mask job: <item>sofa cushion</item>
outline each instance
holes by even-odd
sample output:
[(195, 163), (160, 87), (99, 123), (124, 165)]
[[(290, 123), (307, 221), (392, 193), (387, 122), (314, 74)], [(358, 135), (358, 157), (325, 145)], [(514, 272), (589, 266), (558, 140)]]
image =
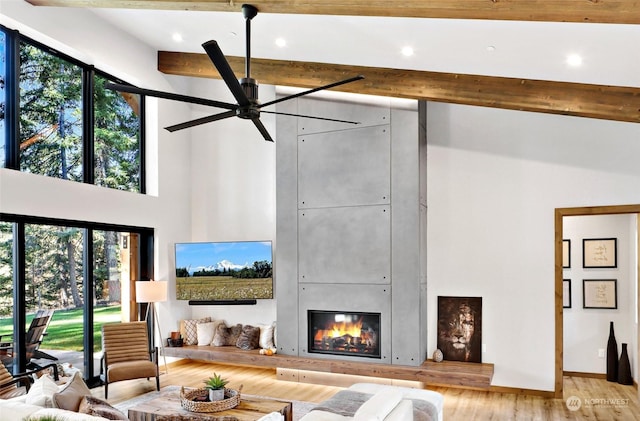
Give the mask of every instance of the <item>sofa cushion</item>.
[(44, 375), (36, 380), (30, 388), (25, 399), (25, 403), (42, 407), (53, 407), (54, 405), (52, 398), (54, 394), (58, 392), (58, 386), (49, 375)]
[[(403, 399), (409, 399), (413, 401), (414, 411), (414, 419), (421, 419), (417, 414), (421, 413), (428, 414), (434, 420), (442, 421), (444, 408), (444, 399), (443, 395), (437, 392), (430, 390), (398, 386), (392, 386), (403, 393)], [(382, 388), (389, 387), (385, 385), (369, 383), (356, 383), (349, 387), (347, 390), (369, 394), (374, 394)]]
[(81, 401), (85, 395), (91, 395), (91, 392), (81, 377), (80, 373), (76, 372), (72, 377), (71, 380), (62, 387), (59, 392), (53, 394), (53, 402), (55, 407), (58, 408), (77, 412)]
[(255, 349), (259, 347), (260, 332), (260, 328), (249, 325), (244, 325), (235, 345), (241, 349), (248, 350)]
[(78, 411), (80, 413), (99, 416), (112, 420), (128, 420), (128, 417), (105, 401), (90, 395), (88, 395), (83, 397), (80, 403)]
[(242, 332), (242, 324), (237, 324), (231, 327), (227, 327), (226, 324), (220, 324), (217, 328), (214, 338), (211, 345), (218, 346), (236, 346), (238, 338)]
[(360, 406), (353, 416), (354, 421), (381, 421), (399, 404), (403, 397), (401, 392), (391, 387), (380, 390)]
[(111, 364), (107, 370), (107, 378), (110, 383), (118, 381), (148, 377), (156, 377), (158, 366), (153, 361), (147, 360), (138, 360), (136, 361), (130, 361)]
[(414, 417), (413, 410), (413, 403), (411, 400), (403, 399), (396, 406), (384, 419), (384, 421), (413, 421)]

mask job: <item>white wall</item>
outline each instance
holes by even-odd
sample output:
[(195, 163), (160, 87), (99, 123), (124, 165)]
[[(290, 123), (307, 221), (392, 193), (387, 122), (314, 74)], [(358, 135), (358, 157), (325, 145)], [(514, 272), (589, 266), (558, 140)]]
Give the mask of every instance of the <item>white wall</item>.
[[(191, 165), (191, 178), (193, 187), (191, 241), (220, 241), (271, 240), (275, 250), (277, 246), (275, 239), (275, 152), (277, 141), (274, 115), (262, 114), (261, 120), (276, 142), (266, 142), (251, 121), (233, 117), (225, 120), (203, 125), (189, 130), (192, 138)], [(224, 319), (229, 323), (269, 323), (276, 319), (276, 300), (258, 300), (257, 305), (228, 306), (192, 306), (192, 317), (210, 316), (216, 319)], [(193, 78), (190, 86), (191, 94), (224, 101), (235, 102), (224, 83), (217, 80)], [(259, 95), (262, 103), (276, 98), (274, 86), (260, 86)], [(224, 111), (218, 109), (198, 107), (193, 110), (192, 119)]]
[[(571, 267), (563, 270), (563, 279), (571, 279), (572, 287), (572, 307), (563, 309), (564, 337), (564, 370), (589, 373), (606, 373), (606, 358), (598, 356), (598, 349), (606, 349), (609, 332), (609, 322), (613, 320), (619, 356), (623, 343), (627, 343), (633, 376), (637, 379), (637, 355), (632, 351), (637, 349), (636, 296), (636, 268), (637, 264), (636, 227), (636, 214), (623, 214), (621, 215), (602, 215), (563, 217), (563, 239), (571, 239)], [(617, 238), (617, 268), (608, 268), (586, 269), (582, 267), (582, 241), (586, 238)], [(602, 309), (583, 309), (582, 279), (616, 279), (618, 308), (614, 310)]]
[(640, 167), (636, 164), (640, 151), (640, 125), (634, 124), (476, 107), (430, 103), (428, 109), (427, 141), (428, 145), (428, 244), (427, 277), (430, 306), (429, 317), (431, 329), (429, 351), (436, 348), (437, 295), (483, 296), (483, 342), (486, 346), (482, 361), (495, 363), (494, 385), (552, 391), (554, 387), (555, 352), (554, 323), (554, 209), (562, 207), (640, 203)]

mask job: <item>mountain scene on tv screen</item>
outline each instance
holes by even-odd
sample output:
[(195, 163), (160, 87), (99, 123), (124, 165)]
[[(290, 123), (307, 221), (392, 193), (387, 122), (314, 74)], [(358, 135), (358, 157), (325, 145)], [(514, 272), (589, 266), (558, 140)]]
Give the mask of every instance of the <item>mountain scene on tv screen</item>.
[(273, 298), (273, 275), (271, 242), (226, 242), (224, 243), (184, 243), (176, 244), (176, 287), (177, 299), (188, 300), (223, 300), (268, 299)]

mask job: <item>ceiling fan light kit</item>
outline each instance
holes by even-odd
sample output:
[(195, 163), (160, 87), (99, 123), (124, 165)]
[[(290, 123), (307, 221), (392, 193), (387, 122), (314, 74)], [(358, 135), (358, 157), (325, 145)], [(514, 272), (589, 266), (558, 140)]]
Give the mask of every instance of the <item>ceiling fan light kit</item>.
[(260, 112), (352, 124), (359, 124), (358, 122), (328, 118), (261, 110), (262, 108), (319, 91), (364, 79), (364, 76), (360, 75), (284, 97), (262, 104), (258, 101), (258, 81), (251, 77), (251, 20), (258, 14), (258, 9), (252, 5), (244, 4), (242, 10), (245, 19), (246, 37), (245, 77), (238, 80), (216, 41), (212, 40), (205, 42), (202, 46), (235, 99), (236, 104), (141, 88), (109, 82), (105, 85), (108, 89), (151, 96), (159, 98), (179, 101), (225, 109), (228, 111), (196, 119), (166, 127), (168, 131), (172, 132), (236, 116), (242, 119), (251, 120), (259, 131), (265, 140), (273, 142), (272, 138), (260, 119)]

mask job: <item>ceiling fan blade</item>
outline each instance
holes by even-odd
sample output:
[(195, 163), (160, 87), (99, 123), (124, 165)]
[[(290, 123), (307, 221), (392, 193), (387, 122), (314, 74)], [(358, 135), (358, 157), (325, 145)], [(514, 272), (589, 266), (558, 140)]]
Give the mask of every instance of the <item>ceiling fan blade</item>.
[(359, 75), (354, 77), (319, 87), (281, 98), (259, 105), (260, 108), (275, 104), (284, 101), (296, 98), (302, 96), (310, 94), (318, 91), (328, 89), (345, 84), (364, 79), (364, 75)]
[(243, 107), (251, 105), (249, 99), (238, 81), (226, 58), (219, 47), (216, 41), (212, 40), (202, 44), (203, 47), (229, 89), (238, 103), (239, 106)]
[(217, 101), (183, 95), (135, 87), (133, 86), (110, 82), (106, 82), (104, 86), (108, 89), (117, 91), (150, 96), (160, 98), (191, 103), (201, 105), (209, 106), (226, 109), (234, 110), (238, 108), (238, 105)]
[(305, 118), (321, 120), (328, 121), (345, 123), (352, 124), (362, 124), (359, 122), (336, 119), (321, 117), (304, 115), (288, 113), (281, 112), (277, 112), (261, 110), (260, 112), (263, 113), (283, 115)]
[(258, 117), (252, 119), (253, 123), (263, 136), (265, 141), (268, 141), (273, 142), (273, 138), (272, 138), (267, 130)]
[(165, 128), (167, 131), (172, 132), (188, 128), (207, 123), (233, 117), (237, 115), (235, 111), (236, 110), (232, 110), (221, 113), (188, 121), (186, 122), (170, 126)]

